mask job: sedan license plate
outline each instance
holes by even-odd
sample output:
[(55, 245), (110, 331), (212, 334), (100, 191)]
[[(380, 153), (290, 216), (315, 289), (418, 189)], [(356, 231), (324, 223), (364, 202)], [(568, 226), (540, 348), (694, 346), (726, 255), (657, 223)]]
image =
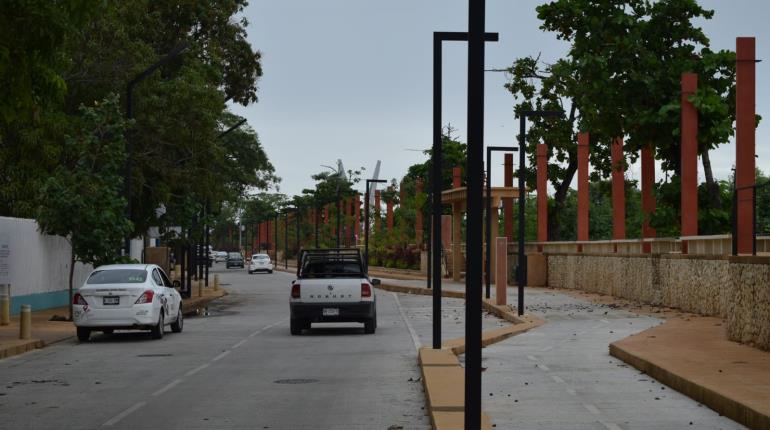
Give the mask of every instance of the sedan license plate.
[(322, 315), (325, 316), (339, 316), (339, 309), (337, 308), (323, 308), (322, 311)]
[(120, 299), (119, 297), (104, 297), (103, 300), (103, 305), (119, 305)]

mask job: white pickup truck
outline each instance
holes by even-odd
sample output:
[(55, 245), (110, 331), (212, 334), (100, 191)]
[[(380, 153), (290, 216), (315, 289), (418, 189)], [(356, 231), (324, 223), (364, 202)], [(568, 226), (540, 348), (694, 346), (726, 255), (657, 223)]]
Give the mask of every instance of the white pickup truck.
[(290, 330), (292, 335), (300, 335), (303, 329), (310, 329), (312, 323), (333, 322), (359, 322), (364, 324), (364, 333), (374, 334), (377, 324), (374, 286), (381, 282), (377, 279), (369, 279), (359, 249), (311, 249), (300, 252), (296, 279), (291, 284), (290, 313)]

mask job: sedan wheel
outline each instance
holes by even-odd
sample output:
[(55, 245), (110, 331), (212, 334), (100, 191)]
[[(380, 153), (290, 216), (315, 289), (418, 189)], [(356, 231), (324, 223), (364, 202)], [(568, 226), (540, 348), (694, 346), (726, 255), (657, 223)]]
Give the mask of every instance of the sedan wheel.
[(154, 326), (151, 330), (151, 335), (153, 339), (162, 339), (164, 334), (164, 316), (162, 310), (160, 313), (159, 320), (156, 326)]
[(80, 342), (86, 342), (90, 339), (91, 330), (88, 328), (81, 327), (77, 327), (77, 337)]
[(184, 323), (182, 310), (180, 306), (180, 308), (176, 321), (174, 321), (171, 325), (172, 332), (177, 333), (178, 333), (182, 332)]

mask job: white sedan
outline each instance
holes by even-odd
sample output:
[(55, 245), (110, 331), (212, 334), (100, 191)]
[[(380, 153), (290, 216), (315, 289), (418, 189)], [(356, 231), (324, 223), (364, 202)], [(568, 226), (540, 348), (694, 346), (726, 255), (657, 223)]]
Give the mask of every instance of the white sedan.
[(166, 325), (170, 325), (173, 332), (181, 332), (183, 328), (183, 317), (181, 296), (162, 269), (154, 264), (123, 264), (101, 266), (95, 269), (83, 285), (73, 297), (73, 317), (77, 330), (78, 339), (84, 342), (88, 340), (92, 331), (100, 331), (109, 334), (116, 330), (149, 330), (154, 339), (162, 339)]
[(268, 273), (273, 273), (273, 265), (270, 258), (268, 254), (256, 254), (252, 256), (247, 273), (251, 274), (260, 271), (265, 271)]

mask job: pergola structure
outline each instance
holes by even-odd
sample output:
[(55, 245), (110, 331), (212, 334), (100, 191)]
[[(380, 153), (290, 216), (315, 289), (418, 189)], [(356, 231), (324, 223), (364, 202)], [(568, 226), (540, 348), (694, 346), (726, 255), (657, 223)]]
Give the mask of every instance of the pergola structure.
[[(442, 204), (447, 205), (451, 205), (452, 209), (452, 244), (451, 248), (452, 254), (452, 276), (454, 281), (459, 281), (461, 272), (464, 264), (462, 253), (462, 244), (461, 225), (463, 214), (467, 209), (467, 188), (462, 186), (442, 191)], [(515, 199), (519, 197), (519, 187), (491, 187), (491, 193), (493, 213), (492, 218), (491, 229), (493, 233), (492, 240), (498, 236), (499, 220), (497, 213), (501, 201), (509, 200)], [(494, 273), (496, 265), (495, 258), (495, 252), (491, 254), (491, 268), (490, 273)], [(484, 192), (483, 199), (487, 197)]]

